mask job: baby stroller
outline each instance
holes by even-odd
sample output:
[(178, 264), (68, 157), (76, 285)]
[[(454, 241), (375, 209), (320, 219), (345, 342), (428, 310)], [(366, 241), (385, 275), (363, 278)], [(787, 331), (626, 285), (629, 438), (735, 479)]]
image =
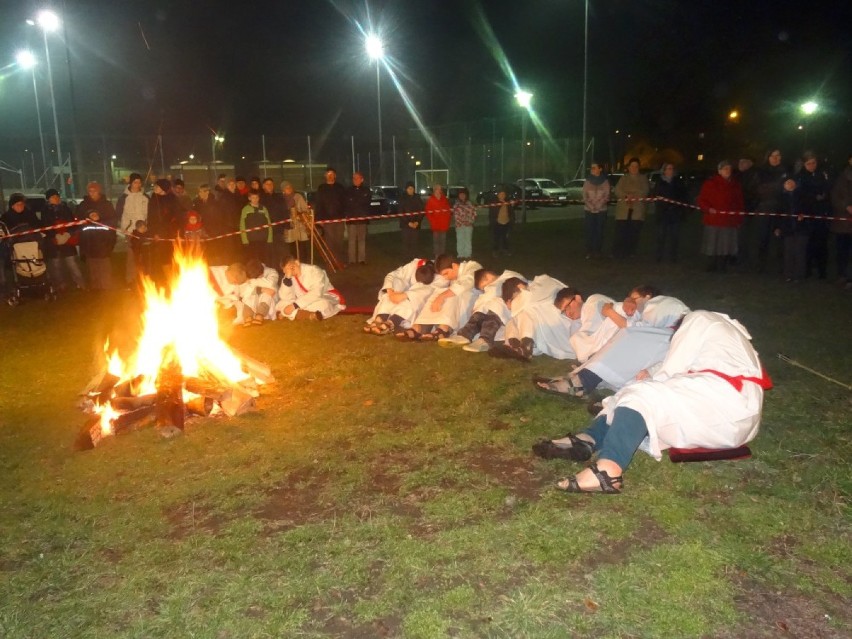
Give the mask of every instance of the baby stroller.
[(11, 235), (33, 231), (32, 233), (15, 237), (8, 237), (3, 241), (8, 247), (9, 256), (12, 268), (14, 286), (7, 300), (9, 306), (15, 306), (19, 304), (24, 294), (29, 293), (43, 297), (47, 301), (54, 301), (57, 296), (49, 275), (43, 252), (44, 236), (27, 224), (19, 224), (7, 232)]

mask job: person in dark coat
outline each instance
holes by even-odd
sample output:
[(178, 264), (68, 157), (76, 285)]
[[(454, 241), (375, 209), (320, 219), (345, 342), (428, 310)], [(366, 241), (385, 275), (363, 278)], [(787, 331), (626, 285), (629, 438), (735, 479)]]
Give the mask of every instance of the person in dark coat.
[[(221, 211), (220, 202), (212, 194), (209, 184), (203, 184), (199, 186), (197, 195), (193, 200), (191, 209), (197, 212), (200, 216), (206, 231), (210, 237), (215, 237), (226, 232), (226, 228)], [(210, 265), (220, 265), (227, 264), (225, 246), (226, 239), (222, 239), (205, 242), (205, 257)]]
[(96, 182), (90, 182), (87, 186), (87, 195), (77, 207), (75, 213), (79, 219), (84, 219), (89, 217), (89, 212), (93, 211), (97, 211), (101, 223), (115, 228), (120, 223), (115, 209), (110, 201), (103, 194), (102, 186)]
[[(346, 198), (345, 188), (336, 181), (337, 175), (335, 169), (328, 167), (325, 176), (326, 182), (318, 187), (316, 193), (313, 205), (315, 222), (321, 222), (325, 220), (340, 219), (344, 217)], [(345, 227), (343, 222), (339, 223), (325, 224), (318, 225), (330, 250), (338, 257), (342, 257), (344, 250), (344, 244), (343, 240)]]
[(783, 214), (772, 218), (775, 226), (774, 234), (782, 239), (783, 251), (783, 274), (786, 282), (796, 283), (806, 276), (807, 268), (807, 253), (810, 231), (810, 221), (805, 219), (801, 214), (801, 189), (794, 179), (789, 178), (782, 183), (782, 189), (778, 200), (779, 206), (776, 212)]
[[(14, 193), (9, 197), (8, 209), (0, 218), (0, 222), (5, 226), (5, 230), (10, 233), (14, 231), (15, 227), (25, 225), (32, 229), (40, 227), (41, 223), (35, 213), (27, 207), (26, 198), (22, 193)], [(10, 250), (6, 242), (0, 242), (0, 292), (5, 291), (5, 270)], [(3, 229), (0, 229), (0, 239), (3, 234)]]
[[(799, 200), (801, 207), (801, 212), (820, 218), (828, 218), (830, 211), (830, 187), (827, 173), (819, 168), (817, 158), (815, 154), (808, 152), (803, 155), (803, 167), (796, 177), (799, 188)], [(809, 230), (806, 276), (810, 275), (811, 271), (815, 266), (819, 279), (827, 279), (829, 225), (827, 220), (810, 218), (808, 222)]]
[[(66, 271), (77, 290), (85, 289), (85, 282), (78, 261), (77, 245), (79, 241), (80, 227), (78, 225), (60, 229), (45, 231), (44, 251), (53, 282), (60, 292), (66, 290), (66, 284), (64, 275)], [(42, 225), (46, 227), (58, 224), (74, 222), (78, 220), (66, 203), (62, 201), (59, 192), (55, 189), (49, 189), (45, 192), (46, 206), (42, 213)]]
[[(351, 185), (346, 189), (345, 214), (346, 219), (371, 216), (371, 204), (372, 195), (369, 187), (365, 184), (363, 175), (357, 171), (353, 175)], [(366, 241), (368, 221), (364, 220), (351, 222), (347, 221), (348, 233), (348, 262), (350, 266), (357, 263), (366, 264)]]
[(107, 290), (112, 287), (112, 278), (111, 257), (116, 241), (116, 234), (114, 230), (102, 224), (98, 224), (101, 220), (99, 211), (95, 208), (90, 208), (87, 212), (86, 217), (88, 221), (81, 226), (80, 235), (80, 248), (81, 254), (87, 265), (89, 276), (89, 285), (91, 290), (98, 291)]
[(401, 230), (403, 258), (409, 260), (418, 257), (418, 243), (422, 221), (424, 217), (424, 203), (416, 192), (414, 182), (407, 182), (404, 191), (399, 200), (398, 213), (417, 213), (417, 215), (399, 217), (399, 225)]
[[(782, 162), (782, 154), (780, 149), (774, 148), (767, 152), (764, 163), (756, 169), (754, 183), (756, 202), (755, 211), (769, 213), (778, 212), (782, 204), (782, 185), (791, 174), (788, 169)], [(758, 272), (766, 272), (770, 257), (770, 246), (772, 242), (774, 222), (771, 216), (758, 216), (756, 225), (758, 240)]]
[(285, 233), (290, 226), (282, 223), (289, 219), (289, 212), (283, 193), (275, 191), (274, 179), (266, 177), (261, 183), (260, 204), (267, 209), (271, 222), (275, 224), (272, 228), (273, 239), (272, 243), (269, 266), (279, 270), (279, 276), (282, 274), (280, 270), (282, 261), (287, 251), (285, 239)]
[(177, 239), (181, 226), (183, 212), (176, 197), (172, 192), (171, 182), (167, 179), (160, 179), (155, 182), (154, 189), (149, 202), (147, 222), (148, 230), (154, 240), (154, 245), (152, 259), (152, 279), (159, 284), (164, 284), (168, 279), (171, 269), (174, 247), (174, 243), (166, 240), (172, 240)]
[(493, 256), (498, 257), (501, 253), (511, 256), (509, 238), (515, 219), (514, 206), (508, 199), (508, 189), (504, 186), (499, 186), (496, 196), (490, 196), (485, 203), (489, 206), (489, 223), (493, 239)]
[[(658, 264), (666, 258), (673, 263), (677, 262), (681, 226), (686, 210), (684, 205), (666, 201), (655, 202), (657, 233), (656, 260)], [(676, 174), (674, 164), (670, 163), (663, 163), (660, 178), (655, 185), (651, 194), (655, 197), (660, 197), (680, 203), (686, 203), (688, 199), (686, 188)]]

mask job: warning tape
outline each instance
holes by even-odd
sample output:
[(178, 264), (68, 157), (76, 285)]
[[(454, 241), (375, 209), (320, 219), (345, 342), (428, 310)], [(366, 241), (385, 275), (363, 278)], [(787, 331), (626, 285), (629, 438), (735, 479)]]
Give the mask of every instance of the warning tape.
[[(424, 211), (338, 218), (314, 221), (314, 225), (361, 222), (423, 216), (429, 213), (452, 213), (452, 207)], [(839, 221), (852, 223), (852, 219), (848, 217), (825, 216), (803, 213), (786, 213), (755, 211), (728, 211), (720, 210), (715, 214), (746, 217), (793, 217), (799, 220), (810, 219), (825, 221)], [(76, 220), (71, 222), (61, 223), (17, 233), (0, 234), (0, 240), (29, 235), (46, 231), (63, 229), (88, 223), (92, 223), (128, 237), (133, 237), (133, 234), (109, 225), (91, 220)], [(199, 240), (207, 242), (293, 223), (288, 219), (241, 230), (232, 231)], [(660, 201), (695, 210), (702, 210), (699, 206), (659, 196), (636, 198), (620, 198), (614, 202), (646, 202), (651, 203)], [(567, 204), (584, 204), (583, 200), (531, 199), (525, 201), (536, 204), (550, 203)], [(484, 209), (498, 207), (504, 204), (519, 205), (523, 200), (511, 200), (511, 201), (474, 205), (478, 209)], [(155, 241), (172, 242), (181, 242), (183, 239), (151, 238)]]

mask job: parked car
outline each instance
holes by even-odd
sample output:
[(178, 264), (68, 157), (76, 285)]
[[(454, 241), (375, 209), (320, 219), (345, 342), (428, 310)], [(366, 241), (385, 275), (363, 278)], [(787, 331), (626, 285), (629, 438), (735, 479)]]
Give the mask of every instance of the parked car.
[[(567, 200), (567, 191), (553, 180), (546, 178), (533, 177), (524, 179), (528, 189), (537, 189), (541, 191), (541, 197), (545, 200), (542, 204), (556, 206), (564, 206)], [(515, 183), (520, 186), (521, 180), (519, 180)]]
[[(496, 197), (499, 189), (504, 186), (508, 190), (507, 195), (509, 199), (517, 201), (521, 200), (521, 188), (516, 184), (507, 184), (505, 185), (495, 184), (488, 190), (479, 192), (476, 198), (477, 204), (484, 204), (488, 198)], [(536, 202), (542, 198), (541, 189), (527, 185), (526, 192), (527, 208), (536, 208)]]
[(583, 201), (583, 187), (585, 180), (581, 179), (576, 179), (568, 182), (564, 187), (567, 197), (570, 202), (575, 204)]
[(399, 199), (401, 195), (401, 188), (394, 186), (377, 186), (372, 188), (373, 195), (386, 200), (386, 213), (397, 213), (399, 206)]

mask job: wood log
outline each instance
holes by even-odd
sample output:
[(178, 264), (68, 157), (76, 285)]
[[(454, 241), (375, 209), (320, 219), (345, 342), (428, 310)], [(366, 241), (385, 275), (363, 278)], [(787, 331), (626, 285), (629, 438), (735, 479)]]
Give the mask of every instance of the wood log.
[(100, 426), (100, 416), (93, 416), (86, 420), (75, 440), (73, 444), (73, 450), (78, 451), (91, 450), (95, 448), (96, 444), (96, 439), (98, 443), (101, 439)]
[(156, 414), (158, 407), (154, 404), (150, 405), (144, 406), (123, 413), (114, 418), (111, 422), (113, 433), (116, 435), (133, 430), (137, 430), (151, 420)]
[(214, 382), (207, 379), (197, 378), (186, 378), (184, 381), (184, 386), (187, 391), (194, 394), (210, 398), (216, 401), (227, 391), (230, 385), (222, 385), (217, 382)]
[(150, 395), (123, 397), (115, 397), (111, 399), (111, 404), (116, 411), (129, 411), (157, 404), (158, 394), (148, 394)]
[(251, 410), (255, 407), (255, 398), (239, 386), (235, 385), (227, 391), (219, 403), (223, 411), (230, 417), (243, 414)]
[(144, 378), (141, 374), (129, 380), (126, 380), (116, 385), (113, 389), (114, 397), (120, 397), (122, 398), (133, 397), (137, 395), (142, 382)]
[(214, 399), (210, 397), (199, 396), (186, 402), (186, 409), (189, 414), (201, 416), (205, 417), (209, 415), (213, 409), (214, 403)]
[(270, 367), (266, 364), (249, 356), (242, 352), (232, 348), (232, 352), (242, 361), (244, 370), (256, 380), (260, 383), (273, 383), (275, 380)]

